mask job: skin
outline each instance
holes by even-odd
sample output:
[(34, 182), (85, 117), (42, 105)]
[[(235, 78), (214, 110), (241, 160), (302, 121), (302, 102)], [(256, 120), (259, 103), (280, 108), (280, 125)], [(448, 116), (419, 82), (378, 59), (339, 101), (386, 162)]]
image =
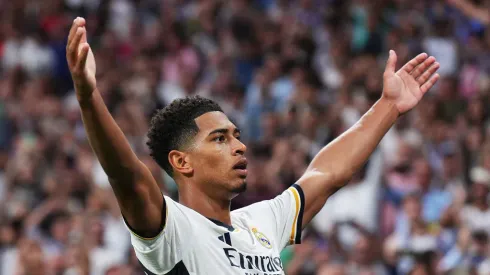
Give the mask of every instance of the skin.
[[(162, 224), (164, 201), (158, 186), (150, 171), (134, 154), (124, 135), (108, 111), (97, 88), (95, 76), (96, 69), (95, 60), (86, 39), (85, 19), (76, 18), (69, 34), (67, 49), (67, 59), (75, 86), (85, 128), (91, 145), (109, 179), (123, 214), (130, 226), (144, 237), (151, 237), (158, 234)], [(438, 79), (439, 75), (435, 73), (440, 66), (433, 58), (424, 53), (419, 55), (407, 63), (399, 70), (395, 71), (397, 55), (391, 50), (383, 77), (383, 95), (366, 114), (351, 128), (321, 150), (313, 160), (297, 183), (302, 187), (305, 198), (305, 207), (302, 227), (308, 224), (324, 205), (329, 196), (345, 185), (350, 179), (364, 164), (382, 138), (399, 116), (413, 108)], [(230, 213), (230, 200), (244, 189), (246, 173), (232, 170), (237, 161), (243, 158), (246, 148), (239, 140), (239, 136), (234, 126), (225, 115), (219, 112), (211, 112), (194, 119), (199, 130), (190, 147), (181, 151), (175, 150), (170, 152), (168, 157), (174, 171), (174, 177), (179, 187), (180, 203), (209, 218), (213, 218), (227, 224), (231, 224)]]
[[(223, 215), (222, 209), (229, 209), (230, 200), (246, 189), (246, 171), (239, 172), (232, 167), (239, 161), (245, 159), (246, 146), (239, 140), (240, 136), (238, 128), (221, 112), (209, 112), (195, 119), (200, 132), (194, 137), (192, 148), (183, 152), (175, 150), (170, 152), (169, 157), (171, 163), (174, 168), (175, 179), (179, 188), (179, 200), (191, 209), (197, 209), (207, 217), (223, 221), (228, 215)], [(201, 198), (209, 198), (204, 200)]]
[[(485, 4), (481, 7), (475, 5), (471, 2), (467, 0), (446, 0), (449, 4), (458, 9), (464, 14), (467, 16), (477, 20), (486, 25), (490, 25), (490, 16), (487, 9), (485, 8)], [(488, 9), (489, 3), (487, 0), (487, 4), (486, 5)]]

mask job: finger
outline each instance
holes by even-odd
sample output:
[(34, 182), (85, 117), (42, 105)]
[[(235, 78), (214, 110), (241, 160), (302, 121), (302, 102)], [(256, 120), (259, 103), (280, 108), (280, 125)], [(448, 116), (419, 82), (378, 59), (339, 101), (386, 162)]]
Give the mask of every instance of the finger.
[(67, 45), (69, 45), (78, 27), (78, 16), (73, 22), (69, 32)]
[(68, 54), (70, 59), (72, 62), (76, 62), (77, 58), (79, 45), (82, 38), (83, 34), (85, 31), (83, 27), (79, 27), (76, 31), (76, 33), (68, 48), (68, 50), (67, 54)]
[(81, 26), (85, 26), (85, 19), (80, 17), (76, 17), (78, 18), (74, 19), (73, 23), (68, 36), (68, 40), (67, 44), (69, 45), (75, 34), (77, 29)]
[(83, 70), (85, 67), (86, 62), (88, 54), (90, 47), (88, 43), (84, 43), (81, 45), (81, 49), (79, 55), (78, 61), (76, 67), (79, 72), (83, 71)]
[(413, 69), (423, 62), (427, 58), (427, 54), (426, 53), (422, 53), (420, 54), (405, 64), (402, 69), (408, 73), (411, 73)]
[(439, 74), (436, 73), (426, 82), (422, 85), (420, 89), (421, 89), (422, 93), (424, 94), (428, 91), (433, 87), (440, 77)]
[(396, 67), (397, 57), (396, 53), (392, 50), (390, 50), (389, 53), (389, 58), (388, 58), (385, 70), (385, 73), (394, 74), (395, 72)]
[(81, 43), (86, 43), (87, 41), (87, 32), (85, 26), (84, 28), (84, 32), (81, 39)]
[(83, 27), (84, 31), (82, 37), (81, 43), (87, 43), (87, 29), (85, 26)]
[(412, 77), (416, 79), (422, 75), (435, 61), (435, 58), (432, 56), (428, 57), (423, 63), (417, 66), (411, 73)]
[(422, 85), (440, 68), (440, 64), (437, 62), (435, 62), (419, 77), (416, 79), (419, 84)]

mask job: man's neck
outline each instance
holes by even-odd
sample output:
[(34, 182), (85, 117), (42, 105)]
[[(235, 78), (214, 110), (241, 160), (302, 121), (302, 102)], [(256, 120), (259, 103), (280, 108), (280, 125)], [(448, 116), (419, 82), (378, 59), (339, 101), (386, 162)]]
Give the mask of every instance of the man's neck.
[(230, 206), (231, 200), (219, 200), (209, 196), (201, 190), (197, 188), (188, 187), (179, 189), (179, 202), (184, 205), (194, 210), (207, 218), (215, 220), (223, 223), (227, 225), (231, 225)]

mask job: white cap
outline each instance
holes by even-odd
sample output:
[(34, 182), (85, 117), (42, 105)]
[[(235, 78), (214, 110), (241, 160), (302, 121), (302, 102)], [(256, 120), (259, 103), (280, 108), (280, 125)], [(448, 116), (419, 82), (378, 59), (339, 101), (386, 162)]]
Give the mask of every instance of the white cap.
[(429, 235), (418, 235), (420, 236), (416, 236), (412, 237), (410, 246), (412, 251), (418, 253), (422, 253), (430, 251), (433, 251), (437, 250), (437, 241), (433, 236)]
[(470, 174), (470, 178), (473, 183), (478, 183), (485, 184), (489, 186), (490, 186), (490, 172), (486, 169), (482, 167), (474, 167), (473, 169), (472, 167)]

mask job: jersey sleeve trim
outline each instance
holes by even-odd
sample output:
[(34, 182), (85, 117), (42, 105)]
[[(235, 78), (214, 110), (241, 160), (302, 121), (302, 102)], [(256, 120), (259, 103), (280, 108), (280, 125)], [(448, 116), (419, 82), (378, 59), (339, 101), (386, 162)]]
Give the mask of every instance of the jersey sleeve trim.
[(293, 223), (290, 237), (289, 244), (301, 244), (302, 221), (304, 209), (305, 200), (303, 191), (301, 187), (297, 184), (293, 184), (288, 190), (292, 193), (295, 201), (295, 215)]
[(143, 237), (136, 233), (134, 229), (129, 225), (124, 216), (123, 217), (124, 222), (131, 233), (133, 235), (139, 239), (145, 241), (151, 241), (157, 239), (164, 231), (167, 223), (168, 215), (168, 206), (166, 205), (166, 201), (164, 197), (163, 206), (165, 209), (165, 211), (162, 211), (162, 217), (164, 221), (161, 226), (159, 233), (155, 236), (150, 238)]

